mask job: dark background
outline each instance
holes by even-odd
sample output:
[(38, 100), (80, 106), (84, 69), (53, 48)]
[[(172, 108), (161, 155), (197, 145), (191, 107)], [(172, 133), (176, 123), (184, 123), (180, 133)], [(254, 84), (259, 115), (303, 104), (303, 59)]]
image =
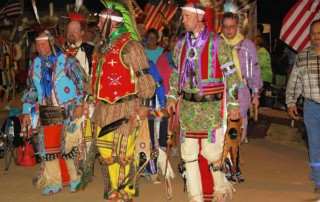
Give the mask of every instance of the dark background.
[[(257, 11), (258, 23), (266, 23), (271, 24), (272, 34), (272, 38), (277, 38), (279, 37), (282, 21), (285, 15), (297, 0), (257, 0)], [(89, 10), (98, 11), (104, 8), (102, 4), (99, 0), (84, 0), (84, 4)], [(66, 3), (70, 3), (70, 4), (74, 3), (74, 0), (54, 0), (54, 9), (61, 11), (65, 10)], [(48, 6), (51, 0), (38, 0), (37, 3), (39, 11), (48, 10)], [(31, 0), (25, 0), (25, 10), (32, 10), (31, 4)], [(146, 0), (136, 0), (141, 5), (142, 9), (145, 4)], [(6, 0), (0, 0), (0, 7), (2, 7)]]
[[(258, 23), (264, 23), (271, 24), (271, 28), (272, 40), (279, 38), (280, 31), (283, 18), (289, 10), (294, 4), (298, 0), (257, 0), (257, 11)], [(99, 0), (84, 0), (84, 5), (90, 10), (97, 12), (105, 7), (102, 4)], [(52, 0), (54, 3), (54, 11), (65, 11), (66, 3), (72, 4), (76, 1), (73, 0)], [(48, 13), (50, 0), (37, 0), (37, 6), (40, 13), (43, 12)], [(27, 12), (33, 12), (31, 4), (31, 0), (24, 0), (24, 10)], [(148, 0), (136, 0), (142, 8), (147, 1)], [(0, 0), (0, 8), (6, 4), (7, 0)]]

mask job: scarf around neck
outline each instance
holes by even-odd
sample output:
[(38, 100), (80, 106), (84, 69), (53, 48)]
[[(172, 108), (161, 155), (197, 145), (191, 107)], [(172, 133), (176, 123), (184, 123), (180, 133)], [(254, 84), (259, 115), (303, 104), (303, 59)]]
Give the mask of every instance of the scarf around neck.
[(226, 38), (226, 37), (222, 32), (221, 35), (224, 39), (227, 44), (230, 45), (230, 46), (232, 50), (233, 61), (235, 66), (237, 70), (237, 75), (240, 82), (242, 81), (242, 76), (240, 64), (237, 50), (234, 48), (236, 44), (237, 44), (245, 38), (239, 33), (238, 32), (234, 38), (230, 40)]
[(45, 98), (48, 98), (50, 96), (52, 89), (52, 69), (57, 58), (60, 56), (61, 52), (62, 51), (56, 51), (56, 56), (55, 56), (52, 54), (46, 57), (40, 56), (39, 57), (41, 61), (42, 71), (42, 75), (40, 83), (43, 93)]
[[(193, 43), (192, 42), (191, 34), (189, 31), (186, 35), (186, 48), (187, 56), (185, 57), (184, 66), (184, 71), (182, 71), (182, 77), (180, 82), (180, 86), (183, 87), (189, 77), (190, 80), (190, 84), (192, 83), (194, 87), (198, 87), (198, 86), (195, 73), (190, 75), (191, 72), (196, 72), (196, 63), (195, 61), (199, 59), (201, 51), (205, 43), (210, 35), (210, 33), (209, 28), (208, 30), (205, 26)], [(199, 65), (200, 65), (198, 62), (198, 68), (200, 68)]]

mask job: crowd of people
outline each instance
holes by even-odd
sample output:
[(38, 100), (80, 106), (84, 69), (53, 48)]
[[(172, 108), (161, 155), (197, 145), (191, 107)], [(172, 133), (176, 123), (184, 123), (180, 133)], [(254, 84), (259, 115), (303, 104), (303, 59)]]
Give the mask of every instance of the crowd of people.
[[(241, 145), (245, 142), (248, 122), (248, 112), (250, 105), (256, 109), (264, 102), (263, 91), (272, 84), (271, 57), (264, 45), (263, 36), (256, 36), (252, 40), (248, 39), (239, 31), (241, 26), (238, 13), (226, 12), (221, 17), (221, 34), (215, 33), (206, 25), (211, 22), (206, 18), (206, 8), (199, 3), (187, 3), (181, 7), (181, 21), (185, 34), (170, 32), (166, 40), (161, 43), (158, 31), (152, 28), (138, 32), (134, 16), (127, 4), (116, 1), (104, 1), (105, 9), (101, 10), (96, 26), (89, 26), (84, 15), (70, 15), (70, 20), (67, 27), (65, 40), (59, 40), (53, 31), (45, 26), (40, 26), (34, 39), (35, 49), (32, 53), (26, 88), (23, 93), (22, 127), (37, 125), (38, 139), (38, 152), (42, 162), (40, 174), (34, 181), (44, 196), (60, 193), (64, 186), (70, 186), (70, 192), (76, 192), (89, 185), (94, 178), (93, 168), (96, 158), (100, 163), (104, 183), (103, 198), (109, 201), (132, 201), (139, 193), (138, 179), (143, 175), (155, 183), (159, 183), (159, 175), (164, 174), (166, 181), (167, 200), (173, 197), (170, 179), (175, 176), (168, 160), (170, 153), (172, 157), (181, 157), (182, 173), (185, 178), (189, 201), (199, 202), (212, 200), (222, 202), (233, 196), (235, 182), (244, 182), (245, 178), (240, 168)], [(297, 59), (293, 66), (286, 94), (289, 115), (298, 120), (296, 101), (302, 93), (305, 98), (304, 116), (309, 139), (310, 163), (313, 170), (310, 176), (315, 182), (315, 192), (320, 193), (319, 154), (317, 134), (319, 116), (316, 112), (319, 107), (319, 92), (318, 61), (320, 38), (320, 21), (314, 21), (310, 28), (312, 46), (298, 54)], [(226, 141), (226, 137), (235, 128), (230, 128), (234, 123), (242, 129), (236, 131), (236, 145)], [(204, 175), (213, 180), (203, 180)]]

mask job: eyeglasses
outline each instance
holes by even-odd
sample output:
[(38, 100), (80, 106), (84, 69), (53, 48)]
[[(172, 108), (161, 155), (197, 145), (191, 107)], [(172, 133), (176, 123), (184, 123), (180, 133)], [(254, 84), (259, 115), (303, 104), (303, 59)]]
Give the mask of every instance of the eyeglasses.
[(77, 34), (81, 32), (80, 30), (68, 30), (67, 32), (72, 34), (75, 33)]
[(314, 36), (319, 35), (320, 35), (320, 32), (310, 32), (310, 34)]
[(237, 25), (233, 25), (227, 26), (228, 25), (224, 25), (223, 24), (222, 29), (226, 29), (226, 30), (230, 29), (234, 29), (237, 28)]

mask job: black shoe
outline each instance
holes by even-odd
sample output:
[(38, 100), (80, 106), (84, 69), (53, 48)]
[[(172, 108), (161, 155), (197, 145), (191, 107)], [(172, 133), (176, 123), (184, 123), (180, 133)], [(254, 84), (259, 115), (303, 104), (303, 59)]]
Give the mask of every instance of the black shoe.
[(242, 172), (237, 172), (239, 173), (232, 174), (230, 180), (235, 183), (238, 182), (239, 183), (244, 182), (244, 176), (240, 173)]
[(238, 172), (236, 175), (237, 180), (239, 183), (244, 182), (244, 177), (241, 172)]

